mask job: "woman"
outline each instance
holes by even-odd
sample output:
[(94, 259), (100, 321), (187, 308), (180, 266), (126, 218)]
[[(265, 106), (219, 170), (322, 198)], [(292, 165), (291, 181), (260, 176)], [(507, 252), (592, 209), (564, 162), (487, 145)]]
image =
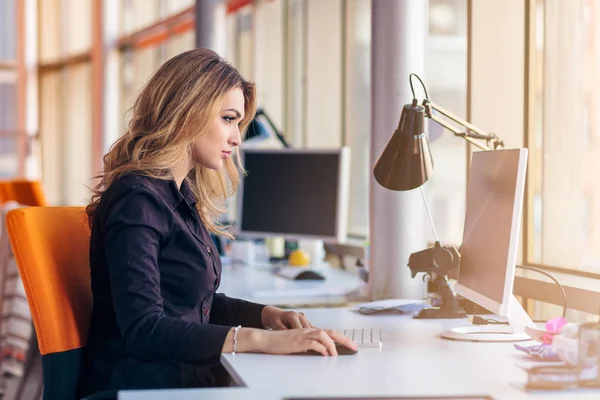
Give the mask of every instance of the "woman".
[(302, 314), (231, 298), (215, 293), (220, 283), (221, 261), (209, 235), (213, 233), (232, 237), (225, 228), (216, 222), (227, 196), (234, 192), (242, 170), (237, 153), (241, 131), (253, 117), (256, 108), (254, 85), (244, 80), (236, 70), (210, 50), (197, 49), (180, 54), (168, 61), (151, 77), (135, 102), (128, 130), (113, 146), (104, 158), (104, 171), (87, 210), (92, 230), (90, 248), (91, 279), (94, 302), (83, 382), (84, 394), (110, 389), (163, 388), (213, 385), (215, 381), (207, 368), (219, 365), (220, 354), (224, 352), (256, 352), (284, 354), (314, 350), (324, 355), (337, 355), (334, 340), (355, 350), (355, 345), (337, 332), (315, 329)]

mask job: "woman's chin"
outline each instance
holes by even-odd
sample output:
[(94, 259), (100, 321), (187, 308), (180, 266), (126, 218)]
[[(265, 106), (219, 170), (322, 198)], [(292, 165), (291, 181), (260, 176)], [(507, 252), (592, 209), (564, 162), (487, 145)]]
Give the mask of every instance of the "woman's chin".
[(221, 169), (224, 165), (224, 161), (223, 160), (219, 160), (209, 164), (210, 165), (205, 165), (206, 168), (213, 170), (217, 170)]

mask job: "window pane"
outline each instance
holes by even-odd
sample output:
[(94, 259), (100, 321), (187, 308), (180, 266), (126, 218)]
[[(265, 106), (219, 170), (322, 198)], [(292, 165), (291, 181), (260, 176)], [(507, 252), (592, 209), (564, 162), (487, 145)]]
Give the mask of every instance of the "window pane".
[[(467, 0), (431, 0), (429, 8), (429, 34), (427, 40), (424, 83), (425, 83), (432, 101), (461, 118), (466, 119), (467, 65)], [(458, 138), (435, 122), (427, 120), (430, 144), (435, 166), (433, 177), (423, 186), (439, 238), (442, 243), (459, 246), (462, 241), (466, 203), (466, 180), (467, 176), (466, 165), (466, 142)], [(428, 218), (425, 222), (429, 242), (435, 240)], [(420, 99), (423, 95), (421, 89), (415, 79), (415, 90)], [(453, 124), (459, 128), (462, 126)]]
[(284, 105), (283, 98), (284, 66), (283, 59), (284, 43), (283, 4), (282, 0), (275, 0), (267, 2), (256, 3), (254, 11), (254, 36), (256, 45), (254, 51), (254, 74), (253, 78), (256, 85), (258, 107), (264, 110), (279, 131), (283, 130), (283, 115)]
[(351, 0), (347, 5), (346, 53), (345, 66), (346, 75), (345, 84), (345, 142), (351, 149), (351, 174), (348, 225), (349, 234), (367, 238), (369, 230), (368, 209), (369, 187), (369, 178), (372, 168), (369, 167), (370, 150), (371, 112), (371, 62), (370, 58), (371, 46), (371, 0)]
[(195, 5), (195, 0), (168, 0), (164, 2), (166, 7), (165, 12), (166, 16), (172, 15), (182, 11), (190, 7)]
[(529, 173), (534, 199), (533, 203), (534, 229), (529, 230), (533, 236), (533, 254), (529, 255), (530, 260), (539, 263), (569, 268), (600, 272), (600, 191), (598, 187), (600, 168), (598, 157), (600, 150), (600, 93), (598, 89), (600, 82), (600, 23), (600, 2), (596, 0), (574, 0), (567, 2), (551, 0), (538, 0), (537, 39), (535, 79), (536, 101), (535, 132), (531, 132), (533, 146)]
[(64, 203), (73, 205), (86, 204), (89, 199), (89, 191), (86, 186), (90, 186), (92, 175), (92, 163), (91, 86), (91, 67), (88, 62), (68, 68), (65, 73), (64, 123), (63, 127), (65, 134), (62, 143), (63, 163), (63, 199)]
[(45, 192), (47, 199), (50, 204), (63, 204), (62, 199), (61, 185), (62, 177), (62, 165), (63, 155), (62, 151), (64, 140), (61, 127), (62, 127), (63, 106), (61, 99), (65, 97), (63, 96), (62, 77), (62, 71), (43, 73), (40, 78), (40, 142), (43, 143), (42, 150), (42, 160), (43, 180)]
[(144, 47), (133, 51), (129, 51), (122, 54), (121, 62), (122, 69), (121, 114), (124, 118), (116, 122), (120, 127), (126, 127), (129, 117), (128, 113), (141, 89), (149, 78), (160, 65), (161, 55), (160, 47)]
[(15, 52), (16, 36), (16, 19), (15, 0), (5, 0), (0, 3), (0, 39), (0, 60), (6, 61), (9, 60), (15, 60), (16, 56)]
[(166, 45), (165, 60), (166, 61), (176, 55), (189, 50), (195, 48), (195, 31), (192, 29), (180, 34), (170, 37)]
[(84, 205), (89, 199), (89, 191), (86, 186), (91, 186), (92, 170), (92, 157), (91, 143), (92, 139), (91, 106), (91, 64), (83, 63), (58, 71), (41, 74), (40, 85), (40, 139), (42, 143), (43, 178), (48, 200), (51, 204), (64, 205)]
[(4, 72), (0, 71), (0, 106), (0, 136), (0, 178), (12, 177), (16, 175), (18, 171), (18, 155), (17, 142), (18, 132), (16, 131), (17, 125), (17, 121), (16, 117), (17, 113), (16, 95), (17, 91), (16, 78), (16, 74), (12, 72)]
[(62, 26), (66, 31), (66, 52), (68, 55), (75, 54), (87, 51), (91, 48), (92, 38), (92, 0), (70, 0), (64, 3), (65, 9), (64, 14), (66, 14), (66, 26)]
[(306, 8), (306, 59), (305, 138), (304, 146), (312, 148), (334, 148), (342, 145), (342, 99), (341, 95), (343, 82), (340, 78), (343, 66), (342, 35), (344, 34), (342, 21), (343, 17), (343, 4), (341, 0), (330, 0), (326, 1), (308, 1)]
[(301, 147), (304, 142), (305, 121), (304, 117), (306, 110), (306, 67), (306, 25), (307, 13), (305, 0), (288, 0), (287, 5), (287, 28), (286, 37), (287, 35), (286, 52), (286, 117), (285, 138), (295, 147)]
[(39, 0), (39, 35), (40, 41), (39, 50), (40, 62), (51, 61), (55, 60), (60, 57), (62, 51), (60, 38), (62, 33), (61, 30), (61, 20), (60, 16), (61, 10), (61, 0)]
[(161, 19), (161, 12), (162, 8), (161, 4), (161, 0), (121, 0), (122, 9), (121, 18), (121, 34), (128, 34), (146, 27)]
[(0, 130), (11, 130), (16, 128), (17, 124), (16, 117), (17, 113), (16, 84), (16, 73), (11, 71), (0, 71)]

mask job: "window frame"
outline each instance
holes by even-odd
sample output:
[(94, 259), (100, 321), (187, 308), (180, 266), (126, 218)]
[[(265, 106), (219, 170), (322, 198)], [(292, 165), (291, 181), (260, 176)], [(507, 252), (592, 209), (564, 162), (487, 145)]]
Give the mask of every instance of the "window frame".
[[(529, 262), (533, 253), (533, 188), (530, 179), (527, 179), (522, 221), (521, 248), (520, 256), (522, 261), (518, 263), (548, 272), (555, 276), (563, 286), (566, 292), (569, 309), (598, 314), (600, 309), (600, 291), (596, 290), (600, 283), (600, 273), (596, 273), (543, 264)], [(524, 100), (522, 108), (523, 116), (523, 146), (529, 148), (531, 158), (531, 149), (535, 142), (535, 78), (536, 54), (535, 50), (536, 32), (536, 0), (520, 0), (523, 6), (519, 14), (515, 13), (513, 21), (524, 16), (523, 55), (523, 68), (524, 74), (521, 94)], [(555, 284), (547, 278), (533, 272), (517, 269), (514, 286), (514, 294), (523, 298), (523, 303), (530, 315), (535, 311), (533, 302), (527, 300), (533, 300), (563, 306), (562, 296)], [(472, 21), (474, 0), (468, 0), (468, 22), (469, 58), (473, 57), (472, 39), (478, 33), (473, 31)], [(471, 59), (468, 63), (468, 98), (469, 110), (468, 121), (472, 118), (471, 112), (474, 101), (472, 94), (474, 88), (478, 83), (473, 80)], [(502, 41), (486, 43), (491, 48), (503, 45)], [(506, 103), (511, 102), (511, 96), (501, 99)], [(499, 2), (506, 7), (510, 7), (509, 2)], [(513, 101), (520, 93), (516, 92), (512, 94)], [(488, 93), (489, 99), (497, 93)], [(481, 97), (476, 100), (482, 102)]]
[(12, 138), (16, 138), (17, 142), (17, 176), (21, 177), (25, 177), (28, 148), (28, 141), (37, 139), (37, 133), (30, 134), (27, 129), (27, 80), (28, 74), (25, 55), (26, 14), (25, 9), (26, 5), (24, 1), (15, 1), (15, 17), (16, 21), (15, 28), (15, 36), (16, 40), (14, 61), (4, 60), (0, 61), (0, 71), (5, 71), (16, 74), (16, 108), (17, 114), (16, 121), (16, 125), (14, 129), (0, 130), (0, 136)]

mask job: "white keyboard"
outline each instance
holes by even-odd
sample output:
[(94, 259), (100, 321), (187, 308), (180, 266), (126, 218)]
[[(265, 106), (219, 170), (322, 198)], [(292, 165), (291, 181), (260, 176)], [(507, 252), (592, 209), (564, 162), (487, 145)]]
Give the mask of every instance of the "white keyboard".
[(363, 328), (361, 329), (337, 329), (336, 331), (343, 333), (343, 335), (352, 340), (360, 347), (382, 347), (382, 333), (380, 328)]

